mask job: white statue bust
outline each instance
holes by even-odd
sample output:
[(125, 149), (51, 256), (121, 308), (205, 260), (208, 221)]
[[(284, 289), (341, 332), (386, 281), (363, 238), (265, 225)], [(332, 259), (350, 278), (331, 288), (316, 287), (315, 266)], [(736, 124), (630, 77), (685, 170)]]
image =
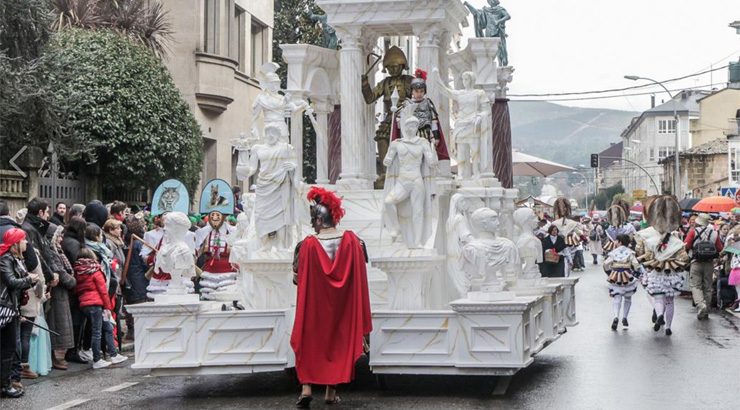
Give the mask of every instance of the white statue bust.
[(458, 164), (459, 174), (462, 179), (467, 179), (471, 177), (478, 177), (492, 167), (492, 152), (490, 147), (491, 123), (491, 106), (486, 93), (482, 90), (474, 88), (475, 82), (475, 74), (470, 71), (462, 73), (463, 90), (450, 89), (441, 78), (438, 69), (434, 67), (433, 74), (434, 80), (443, 94), (457, 103), (458, 107), (457, 117), (454, 128), (451, 134), (450, 146)]
[(489, 208), (482, 208), (473, 212), (471, 216), (471, 222), (474, 232), (475, 238), (462, 247), (463, 266), (471, 281), (471, 282), (483, 280), (479, 288), (483, 292), (499, 292), (503, 290), (504, 284), (502, 279), (515, 274), (519, 269), (520, 260), (516, 246), (511, 240), (495, 236), (499, 223), (497, 212)]
[(402, 138), (392, 141), (383, 162), (387, 169), (384, 190), (384, 223), (395, 241), (400, 235), (409, 249), (423, 248), (432, 233), (432, 200), (435, 193), (432, 178), (437, 167), (437, 160), (429, 141), (417, 135), (419, 120), (413, 114), (414, 106), (410, 105), (400, 113)]
[(513, 212), (514, 221), (518, 229), (519, 233), (516, 240), (516, 244), (522, 263), (521, 277), (524, 279), (539, 279), (541, 276), (537, 263), (541, 263), (543, 259), (542, 242), (534, 235), (534, 231), (538, 228), (538, 219), (533, 210), (529, 208), (519, 208)]
[(259, 171), (255, 185), (254, 226), (259, 237), (261, 250), (269, 250), (275, 247), (279, 249), (289, 249), (293, 244), (293, 229), (299, 223), (297, 215), (299, 192), (302, 182), (297, 179), (295, 170), (298, 165), (294, 149), (290, 144), (280, 141), (281, 127), (275, 124), (270, 124), (265, 127), (265, 134), (264, 143), (254, 145), (251, 150), (248, 164), (241, 170), (246, 179)]
[(178, 295), (192, 292), (192, 288), (184, 285), (183, 281), (190, 281), (195, 274), (195, 261), (192, 246), (186, 242), (187, 236), (191, 223), (187, 215), (181, 212), (169, 212), (164, 219), (164, 233), (162, 245), (157, 255), (155, 266), (155, 270), (159, 269), (163, 272), (170, 273), (171, 279), (167, 289), (166, 294)]
[(450, 213), (446, 224), (447, 242), (447, 263), (449, 280), (455, 293), (455, 298), (464, 298), (470, 288), (470, 282), (465, 272), (462, 268), (461, 261), (462, 247), (468, 243), (474, 238), (470, 222), (470, 217), (473, 211), (484, 207), (482, 199), (475, 197), (467, 197), (460, 193), (455, 193), (450, 200)]
[(275, 125), (280, 129), (279, 137), (280, 141), (288, 144), (289, 131), (285, 120), (286, 114), (290, 114), (304, 110), (308, 107), (308, 103), (304, 100), (300, 100), (292, 101), (289, 95), (280, 93), (280, 85), (281, 81), (275, 70), (279, 67), (274, 63), (268, 63), (262, 66), (259, 80), (262, 91), (255, 100), (252, 107), (252, 136), (257, 139), (261, 139), (256, 126), (260, 114), (263, 114), (264, 126)]

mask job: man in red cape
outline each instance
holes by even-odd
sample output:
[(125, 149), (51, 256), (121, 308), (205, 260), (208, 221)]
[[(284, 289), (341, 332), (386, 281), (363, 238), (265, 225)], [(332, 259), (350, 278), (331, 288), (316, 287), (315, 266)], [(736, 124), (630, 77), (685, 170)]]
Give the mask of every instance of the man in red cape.
[(372, 326), (366, 268), (367, 256), (364, 244), (352, 231), (338, 232), (336, 225), (344, 214), (340, 200), (334, 193), (315, 186), (307, 195), (311, 204), (311, 222), (317, 234), (308, 236), (297, 246), (294, 259), (294, 282), (298, 287), (295, 319), (291, 339), (291, 346), (295, 353), (297, 375), (303, 389), (296, 405), (300, 408), (307, 408), (312, 400), (311, 384), (327, 385), (325, 400), (328, 404), (339, 403), (339, 398), (336, 394), (336, 384), (351, 382), (354, 377), (355, 363), (363, 353), (364, 336), (370, 333)]

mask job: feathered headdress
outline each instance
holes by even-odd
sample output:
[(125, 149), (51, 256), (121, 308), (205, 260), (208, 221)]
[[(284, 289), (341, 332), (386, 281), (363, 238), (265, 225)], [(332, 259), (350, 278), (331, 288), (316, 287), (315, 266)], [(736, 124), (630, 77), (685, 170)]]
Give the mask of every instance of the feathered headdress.
[(313, 204), (319, 204), (327, 208), (331, 215), (333, 221), (335, 225), (339, 223), (345, 212), (341, 205), (342, 205), (342, 200), (333, 192), (317, 186), (313, 186), (309, 191), (306, 198)]
[(411, 89), (424, 89), (426, 92), (426, 86), (427, 72), (419, 68), (417, 68), (414, 73), (415, 77), (412, 81), (410, 85)]

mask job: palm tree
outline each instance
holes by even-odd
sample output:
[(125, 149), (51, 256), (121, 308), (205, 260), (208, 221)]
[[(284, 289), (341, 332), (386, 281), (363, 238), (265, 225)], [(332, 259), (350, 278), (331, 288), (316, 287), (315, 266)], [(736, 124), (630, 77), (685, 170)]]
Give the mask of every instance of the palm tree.
[(150, 49), (157, 55), (161, 57), (165, 56), (168, 50), (168, 44), (172, 37), (172, 29), (166, 12), (160, 2), (147, 0), (50, 0), (51, 7), (55, 18), (53, 28), (58, 31), (69, 27), (75, 27), (87, 29), (107, 28), (142, 44)]

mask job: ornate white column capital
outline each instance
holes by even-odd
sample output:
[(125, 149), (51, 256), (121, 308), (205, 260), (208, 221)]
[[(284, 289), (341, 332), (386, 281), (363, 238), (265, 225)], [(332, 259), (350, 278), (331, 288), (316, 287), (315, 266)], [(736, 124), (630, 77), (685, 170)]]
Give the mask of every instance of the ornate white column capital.
[(421, 25), (413, 25), (413, 33), (417, 36), (419, 43), (419, 47), (439, 47), (441, 40), (443, 36), (443, 28), (435, 26)]
[(506, 66), (504, 67), (497, 67), (497, 85), (495, 91), (495, 98), (507, 98), (508, 84), (512, 82), (514, 69), (512, 66)]
[(355, 50), (359, 49), (362, 45), (362, 26), (353, 26), (349, 25), (347, 26), (340, 26), (334, 27), (340, 40), (342, 41), (341, 46), (341, 50)]

